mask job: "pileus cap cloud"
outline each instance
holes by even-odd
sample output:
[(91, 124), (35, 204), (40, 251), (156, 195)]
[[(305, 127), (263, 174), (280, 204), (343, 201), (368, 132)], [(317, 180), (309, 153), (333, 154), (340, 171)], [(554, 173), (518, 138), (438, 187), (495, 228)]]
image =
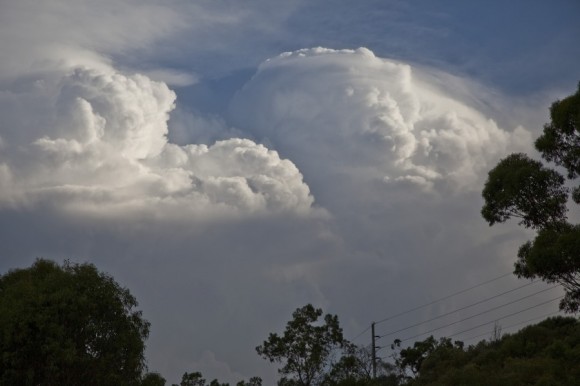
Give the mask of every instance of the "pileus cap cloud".
[[(231, 106), (230, 114), (235, 124), (254, 132), (259, 137), (270, 142), (286, 156), (302, 160), (299, 166), (306, 174), (310, 166), (323, 164), (330, 169), (356, 168), (357, 172), (364, 171), (389, 182), (406, 181), (429, 187), (436, 181), (446, 181), (457, 187), (468, 187), (481, 176), (482, 172), (512, 144), (512, 134), (498, 127), (496, 123), (473, 108), (423, 80), (421, 71), (406, 64), (376, 57), (369, 49), (341, 50), (314, 48), (286, 53), (262, 63), (255, 75), (238, 94)], [(526, 134), (522, 129), (517, 135)]]

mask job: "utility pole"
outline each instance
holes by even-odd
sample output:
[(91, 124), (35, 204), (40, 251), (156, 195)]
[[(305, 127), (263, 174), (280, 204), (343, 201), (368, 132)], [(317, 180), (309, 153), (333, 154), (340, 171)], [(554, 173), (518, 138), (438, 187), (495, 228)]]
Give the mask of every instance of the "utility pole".
[(376, 339), (375, 330), (375, 322), (372, 322), (371, 326), (372, 338), (372, 367), (373, 379), (377, 378), (376, 377), (376, 350), (375, 337)]

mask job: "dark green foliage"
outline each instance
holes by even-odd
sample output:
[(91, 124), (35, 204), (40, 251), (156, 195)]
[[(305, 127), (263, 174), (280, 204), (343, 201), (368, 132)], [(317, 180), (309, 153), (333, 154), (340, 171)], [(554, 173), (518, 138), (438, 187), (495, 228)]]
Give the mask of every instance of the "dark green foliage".
[[(193, 372), (191, 373), (185, 372), (179, 385), (174, 384), (171, 386), (229, 386), (229, 383), (221, 383), (216, 379), (212, 380), (208, 385), (201, 372)], [(262, 379), (259, 377), (253, 377), (248, 381), (239, 381), (235, 386), (262, 386)]]
[(14, 270), (0, 276), (0, 386), (37, 385), (139, 385), (144, 367), (144, 343), (149, 331), (149, 323), (142, 319), (141, 312), (134, 310), (138, 303), (127, 289), (121, 287), (109, 276), (99, 272), (92, 264), (72, 264), (67, 262), (61, 266), (46, 260), (37, 260), (30, 268)]
[(536, 140), (535, 145), (536, 149), (541, 152), (543, 158), (565, 168), (568, 173), (568, 178), (572, 179), (580, 176), (580, 83), (579, 83), (577, 92), (563, 100), (554, 102), (550, 109), (550, 114), (551, 122), (544, 126), (543, 134)]
[(563, 224), (559, 229), (541, 229), (533, 242), (527, 242), (519, 249), (515, 272), (520, 277), (532, 278), (538, 276), (548, 282), (559, 282), (566, 290), (566, 295), (560, 304), (560, 308), (569, 312), (578, 312), (580, 304), (580, 225)]
[[(456, 358), (458, 352), (463, 352), (463, 342), (453, 342), (448, 338), (442, 338), (438, 341), (432, 336), (422, 341), (415, 342), (414, 346), (401, 350), (394, 364), (398, 367), (402, 379), (411, 379), (419, 374), (421, 374), (427, 377), (431, 370), (433, 360), (437, 361), (437, 363), (447, 363)], [(401, 343), (395, 342), (395, 347)]]
[(278, 385), (292, 385), (303, 386), (320, 385), (325, 375), (325, 371), (331, 364), (332, 355), (335, 350), (342, 348), (346, 342), (344, 338), (336, 315), (325, 314), (323, 323), (317, 322), (323, 313), (321, 309), (316, 309), (309, 304), (293, 312), (293, 319), (287, 323), (286, 329), (282, 337), (275, 333), (271, 333), (266, 341), (256, 348), (259, 355), (271, 362), (284, 363), (283, 367), (278, 370), (282, 377)]
[[(449, 340), (443, 339), (423, 358), (416, 377), (406, 383), (411, 386), (437, 385), (577, 385), (580, 378), (580, 322), (574, 318), (555, 317), (546, 320), (536, 325), (527, 327), (515, 334), (505, 336), (498, 341), (482, 342), (464, 349), (459, 344), (451, 344)], [(427, 339), (427, 346), (433, 347), (433, 339)]]
[[(507, 220), (512, 217), (521, 219), (520, 224), (538, 230), (536, 238), (520, 247), (514, 272), (520, 277), (531, 278), (538, 277), (545, 281), (561, 283), (566, 291), (565, 297), (560, 303), (560, 309), (573, 313), (580, 309), (580, 227), (569, 223), (566, 216), (568, 196), (565, 178), (557, 172), (528, 157), (524, 154), (519, 153), (508, 156), (489, 172), (489, 176), (482, 193), (485, 203), (481, 212), (490, 225)], [(553, 104), (550, 109), (551, 122), (545, 125), (543, 134), (537, 139), (535, 146), (545, 160), (565, 168), (570, 181), (580, 176), (580, 86), (575, 94)], [(580, 185), (572, 189), (572, 200), (580, 205)]]
[(221, 383), (216, 379), (215, 379), (210, 382), (209, 386), (229, 386), (229, 384), (227, 383)]
[(335, 385), (345, 385), (356, 384), (360, 379), (369, 380), (372, 376), (372, 360), (371, 355), (366, 349), (355, 346), (354, 344), (349, 343), (344, 345), (343, 353), (339, 360), (335, 363), (325, 377), (325, 383)]
[(373, 366), (371, 353), (366, 349), (355, 345), (344, 339), (339, 324), (337, 316), (328, 314), (324, 316), (324, 320), (319, 320), (323, 313), (321, 309), (316, 309), (309, 304), (294, 311), (292, 320), (287, 323), (286, 329), (283, 335), (273, 334), (260, 346), (256, 348), (258, 354), (272, 362), (283, 363), (283, 367), (278, 371), (282, 376), (278, 382), (278, 386), (390, 386), (399, 385), (400, 378), (396, 373), (395, 366), (377, 359), (377, 379), (372, 379), (372, 370)]
[(155, 372), (150, 372), (152, 373), (147, 373), (143, 378), (141, 382), (141, 386), (165, 386), (166, 382), (166, 381), (160, 374)]
[(253, 377), (248, 380), (250, 381), (241, 381), (236, 384), (236, 386), (262, 386), (262, 379), (259, 377)]
[(564, 183), (564, 177), (557, 172), (543, 166), (540, 162), (532, 160), (524, 154), (516, 153), (505, 158), (493, 169), (489, 173), (483, 192), (485, 203), (481, 212), (490, 225), (503, 222), (512, 217), (521, 218), (520, 224), (533, 228), (543, 228), (553, 226), (566, 220), (566, 205), (568, 193)]
[(398, 386), (402, 384), (399, 378), (392, 374), (387, 376), (385, 375), (377, 376), (377, 379), (367, 378), (362, 378), (358, 379), (350, 378), (338, 381), (337, 383), (328, 383), (323, 385), (334, 386)]
[(324, 378), (323, 385), (328, 386), (362, 386), (385, 385), (397, 385), (399, 377), (396, 374), (396, 367), (377, 358), (377, 378), (373, 380), (373, 368), (372, 355), (370, 350), (355, 345), (351, 343), (346, 343), (343, 348), (341, 358), (335, 363), (333, 363), (330, 369)]
[(439, 345), (437, 341), (431, 336), (423, 341), (415, 342), (413, 346), (402, 350), (396, 364), (405, 374), (409, 371), (414, 375), (418, 374), (421, 369), (422, 364), (426, 357), (430, 355)]
[(185, 372), (182, 377), (182, 379), (179, 386), (205, 386), (205, 380), (200, 372), (196, 372), (190, 373)]

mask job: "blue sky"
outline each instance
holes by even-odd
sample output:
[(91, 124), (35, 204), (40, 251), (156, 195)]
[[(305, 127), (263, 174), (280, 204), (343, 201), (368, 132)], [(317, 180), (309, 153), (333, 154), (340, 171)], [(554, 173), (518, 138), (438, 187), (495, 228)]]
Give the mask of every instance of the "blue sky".
[[(147, 353), (150, 368), (175, 383), (184, 371), (202, 371), (207, 378), (233, 382), (259, 374), (272, 385), (276, 370), (253, 351), (272, 332), (281, 330), (294, 309), (309, 302), (339, 316), (347, 338), (356, 336), (374, 321), (511, 271), (518, 246), (533, 235), (511, 223), (489, 228), (480, 215), (480, 192), (488, 170), (512, 151), (532, 152), (532, 142), (547, 120), (550, 102), (573, 93), (580, 79), (579, 6), (577, 1), (359, 1), (141, 1), (61, 2), (5, 1), (0, 4), (1, 43), (0, 80), (0, 271), (29, 265), (36, 257), (92, 262), (132, 290), (153, 327)], [(523, 284), (512, 276), (380, 326), (383, 332), (400, 328)], [(513, 324), (556, 310), (555, 302), (549, 304), (502, 323)], [(449, 335), (486, 321), (480, 318), (437, 332)], [(560, 294), (547, 291), (520, 305), (522, 309)], [(409, 336), (428, 330), (432, 325), (409, 330)], [(369, 344), (363, 334), (355, 343)], [(490, 323), (503, 314), (489, 314)]]

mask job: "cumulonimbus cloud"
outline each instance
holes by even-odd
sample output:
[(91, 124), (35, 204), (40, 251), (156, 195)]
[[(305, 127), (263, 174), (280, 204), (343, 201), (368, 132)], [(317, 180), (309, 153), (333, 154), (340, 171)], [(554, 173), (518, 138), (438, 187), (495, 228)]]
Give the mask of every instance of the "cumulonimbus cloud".
[(376, 57), (369, 49), (341, 50), (315, 48), (286, 53), (262, 63), (255, 75), (238, 94), (231, 105), (230, 114), (234, 123), (254, 132), (258, 138), (271, 143), (285, 155), (297, 160), (301, 169), (307, 174), (310, 167), (320, 168), (321, 163), (329, 170), (355, 170), (389, 182), (403, 181), (421, 185), (428, 189), (438, 181), (450, 182), (457, 187), (470, 187), (489, 167), (490, 163), (515, 143), (521, 142), (516, 137), (529, 135), (523, 128), (514, 133), (501, 129), (494, 121), (427, 80), (422, 71), (406, 64)]
[(410, 183), (428, 190), (441, 181), (463, 188), (471, 186), (498, 156), (528, 133), (522, 129), (514, 133), (500, 129), (494, 121), (425, 80), (421, 72), (406, 64), (378, 58), (369, 49), (335, 50), (316, 48), (286, 53), (263, 63), (253, 78), (241, 89), (231, 105), (229, 117), (232, 123), (280, 151), (285, 160), (275, 151), (248, 139), (231, 138), (208, 145), (194, 144), (179, 146), (168, 141), (168, 119), (177, 97), (164, 83), (155, 81), (144, 75), (120, 73), (107, 63), (97, 61), (98, 65), (63, 66), (21, 77), (4, 88), (0, 98), (5, 123), (0, 134), (0, 205), (24, 205), (42, 202), (97, 214), (110, 214), (152, 210), (167, 213), (183, 213), (182, 207), (200, 213), (310, 212), (314, 201), (300, 171), (305, 172), (310, 180), (316, 180), (321, 173), (337, 173), (394, 183)]

